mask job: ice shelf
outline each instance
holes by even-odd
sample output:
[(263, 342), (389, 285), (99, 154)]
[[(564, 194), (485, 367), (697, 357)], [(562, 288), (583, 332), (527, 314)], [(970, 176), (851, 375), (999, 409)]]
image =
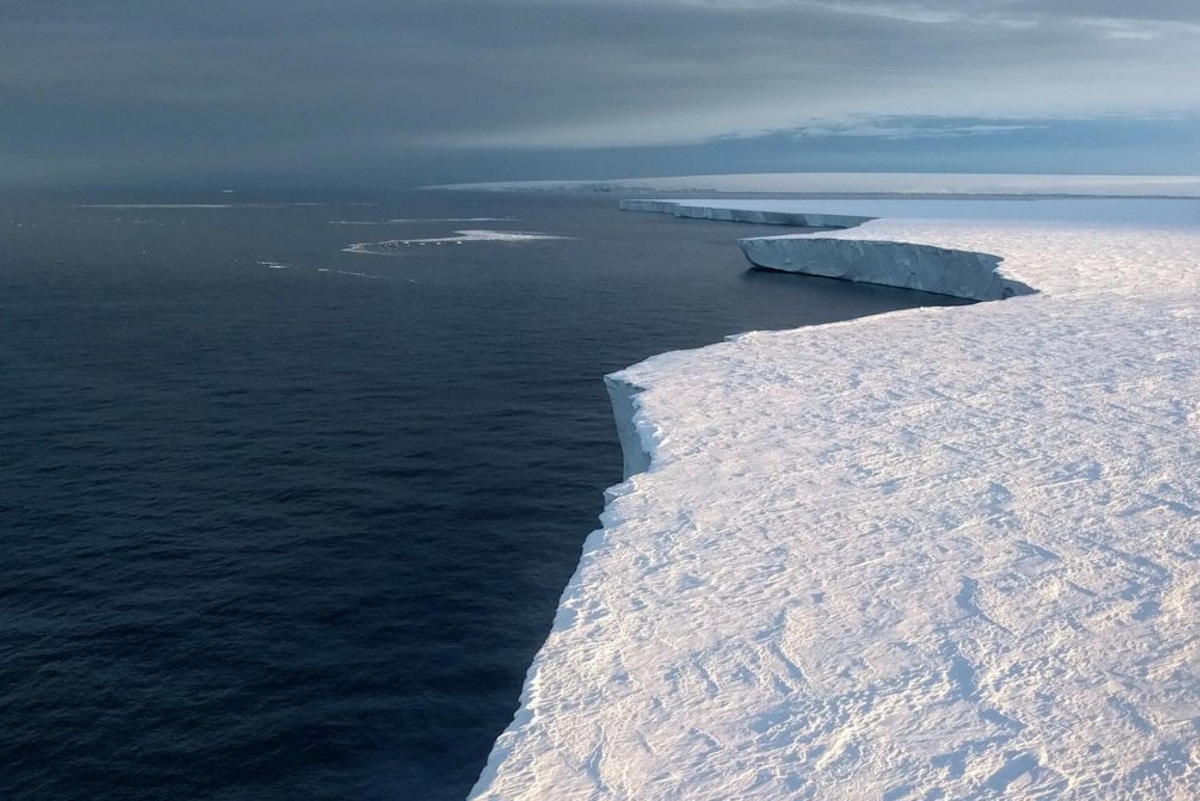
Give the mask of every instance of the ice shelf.
[(910, 243), (798, 236), (744, 238), (738, 242), (748, 260), (757, 267), (905, 288), (975, 300), (996, 300), (1032, 292), (1026, 284), (1005, 277), (998, 272), (1000, 258), (989, 254)]
[(514, 722), (500, 737), (472, 795), (484, 799), (781, 799), (1189, 798), (1200, 784), (1200, 323), (1200, 226), (879, 219), (832, 236), (992, 254), (1038, 294), (969, 306), (918, 309), (793, 331), (748, 333), (700, 350), (663, 354), (609, 377), (629, 476), (609, 493), (601, 528), (589, 535), (546, 642), (531, 665)]
[(668, 214), (680, 218), (801, 227), (841, 229), (859, 225), (872, 219), (864, 216), (810, 212), (790, 212), (708, 205), (700, 205), (678, 201), (643, 199), (625, 199), (619, 203), (620, 210)]
[[(740, 238), (739, 245), (750, 262), (760, 268), (892, 286), (976, 300), (994, 300), (1032, 292), (1025, 284), (1005, 277), (999, 271), (1000, 259), (993, 255), (918, 244), (840, 239), (809, 235)], [(844, 229), (860, 226), (876, 218), (870, 216), (736, 207), (705, 202), (644, 199), (630, 199), (619, 202), (621, 210), (670, 214), (674, 217), (824, 229)]]

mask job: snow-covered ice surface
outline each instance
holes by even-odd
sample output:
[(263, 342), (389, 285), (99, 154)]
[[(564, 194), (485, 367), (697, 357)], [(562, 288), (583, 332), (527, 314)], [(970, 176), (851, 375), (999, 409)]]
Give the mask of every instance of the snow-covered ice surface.
[(906, 242), (996, 254), (1009, 274), (1040, 292), (973, 306), (919, 309), (795, 331), (748, 333), (700, 350), (663, 354), (608, 378), (631, 470), (647, 467), (610, 491), (602, 528), (589, 536), (548, 638), (532, 665), (514, 722), (499, 739), (472, 796), (490, 799), (770, 799), (1196, 798), (1200, 785), (1200, 225), (1137, 223), (1134, 200), (1124, 223), (882, 219), (831, 236)]

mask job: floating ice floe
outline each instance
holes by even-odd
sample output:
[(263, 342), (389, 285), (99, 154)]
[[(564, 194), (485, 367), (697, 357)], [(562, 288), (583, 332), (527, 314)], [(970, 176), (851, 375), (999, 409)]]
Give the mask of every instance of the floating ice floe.
[(970, 306), (917, 309), (793, 331), (747, 333), (699, 350), (664, 354), (608, 377), (629, 475), (609, 492), (601, 529), (589, 535), (548, 637), (530, 668), (515, 719), (499, 739), (471, 796), (486, 799), (601, 798), (672, 799), (1189, 798), (1200, 788), (1200, 224), (882, 219), (820, 237), (992, 253), (1008, 276), (1038, 293)]
[(490, 242), (519, 243), (537, 241), (570, 239), (568, 237), (532, 232), (517, 232), (490, 230), (461, 230), (455, 232), (455, 236), (443, 237), (387, 240), (382, 242), (353, 244), (342, 249), (346, 252), (376, 254), (387, 254), (411, 246), (458, 244), (473, 242)]
[(474, 217), (452, 218), (402, 218), (358, 221), (354, 220), (332, 220), (329, 224), (338, 225), (383, 225), (428, 223), (507, 222), (520, 220), (520, 217)]
[(126, 204), (78, 204), (76, 208), (114, 209), (118, 210), (151, 209), (225, 209), (234, 208), (234, 204), (216, 203), (130, 203)]
[[(376, 280), (387, 280), (385, 277), (355, 271), (339, 270), (331, 268), (319, 267), (314, 270), (320, 273), (325, 273), (358, 277)], [(266, 260), (259, 260), (256, 263), (269, 269), (280, 270), (294, 270), (298, 268), (286, 263)]]
[[(112, 209), (158, 209), (169, 210), (173, 209), (190, 210), (248, 208), (276, 208), (299, 207), (312, 207), (331, 204), (319, 202), (246, 202), (244, 203), (112, 203), (76, 204), (75, 208)], [(349, 204), (361, 206), (376, 204), (364, 203)], [(223, 190), (221, 194), (229, 194)]]
[(380, 276), (354, 271), (338, 270), (330, 268), (317, 268), (317, 272), (365, 278), (375, 280), (388, 280)]

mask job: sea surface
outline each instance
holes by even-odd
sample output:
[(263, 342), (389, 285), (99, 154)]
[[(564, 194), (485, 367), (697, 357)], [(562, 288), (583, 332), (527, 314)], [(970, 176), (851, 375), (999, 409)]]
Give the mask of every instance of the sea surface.
[[(782, 229), (618, 212), (613, 195), (415, 193), (355, 200), (199, 192), (7, 201), (0, 205), (0, 799), (461, 799), (515, 710), (527, 666), (549, 629), (556, 603), (602, 506), (602, 489), (621, 480), (621, 458), (601, 376), (661, 351), (702, 346), (742, 330), (797, 327), (952, 300), (892, 289), (748, 270), (734, 240)], [(563, 238), (392, 244), (381, 255), (343, 250), (356, 243), (453, 237), (458, 230), (543, 233)]]

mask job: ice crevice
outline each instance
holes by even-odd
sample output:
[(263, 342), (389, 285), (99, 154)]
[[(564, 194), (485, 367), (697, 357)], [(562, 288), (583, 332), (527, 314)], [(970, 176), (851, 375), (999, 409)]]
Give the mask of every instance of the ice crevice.
[(791, 331), (746, 333), (698, 350), (664, 353), (605, 378), (624, 454), (625, 481), (608, 491), (600, 528), (589, 535), (546, 642), (530, 667), (517, 716), (497, 742), (471, 797), (491, 799), (600, 798), (678, 799), (1043, 798), (1185, 798), (1200, 785), (1200, 425), (1200, 227), (1067, 222), (881, 219), (819, 235), (837, 240), (887, 242), (990, 255), (1004, 264), (1004, 277), (1039, 291), (997, 303), (913, 310)]

